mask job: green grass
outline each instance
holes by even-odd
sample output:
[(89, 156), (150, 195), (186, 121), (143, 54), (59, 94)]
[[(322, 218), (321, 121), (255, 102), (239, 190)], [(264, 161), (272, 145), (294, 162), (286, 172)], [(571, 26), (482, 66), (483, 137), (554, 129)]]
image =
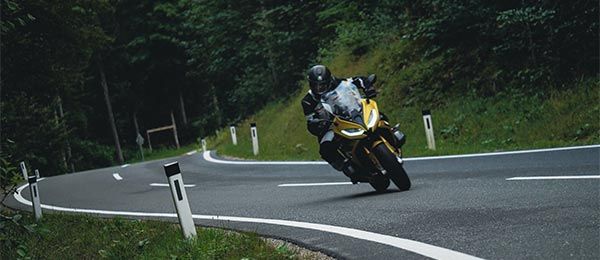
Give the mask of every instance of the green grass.
[[(373, 48), (365, 55), (356, 58), (346, 50), (338, 50), (333, 57), (326, 57), (325, 62), (335, 75), (344, 77), (374, 73), (378, 75), (376, 86), (380, 93), (376, 100), (381, 111), (389, 117), (391, 124), (399, 123), (408, 138), (402, 153), (407, 157), (471, 153), (594, 144), (600, 143), (600, 79), (588, 78), (549, 93), (538, 89), (559, 89), (547, 87), (515, 91), (510, 89), (523, 89), (523, 87), (506, 87), (504, 91), (495, 91), (496, 95), (485, 97), (479, 93), (441, 94), (424, 90), (410, 89), (411, 82), (427, 80), (427, 75), (439, 60), (434, 59), (408, 64), (406, 57), (412, 56), (411, 46), (400, 40), (392, 39)], [(228, 129), (223, 129), (218, 136), (208, 139), (208, 148), (215, 149), (221, 155), (260, 160), (319, 160), (317, 139), (308, 133), (300, 102), (309, 87), (304, 82), (303, 89), (286, 100), (272, 103), (253, 116), (238, 125), (238, 146), (233, 146)], [(428, 150), (421, 112), (424, 108), (431, 109), (437, 151)], [(257, 122), (260, 150), (258, 157), (252, 154), (249, 126), (250, 122)], [(420, 104), (418, 99), (408, 97), (411, 90), (421, 95), (433, 95), (434, 104)], [(469, 82), (456, 82), (456, 89), (472, 89), (461, 86)]]
[(32, 227), (35, 232), (29, 232), (10, 223), (5, 222), (0, 234), (0, 259), (98, 259), (102, 258), (113, 259), (300, 259), (296, 254), (284, 246), (276, 247), (267, 243), (255, 234), (231, 232), (212, 228), (197, 228), (198, 234), (196, 239), (190, 241), (183, 239), (179, 226), (172, 223), (118, 219), (103, 219), (87, 216), (55, 214), (45, 214), (43, 220), (36, 225), (31, 216), (27, 214), (19, 222)]
[[(526, 95), (518, 93), (503, 93), (489, 98), (479, 98), (469, 95), (451, 98), (444, 104), (431, 110), (437, 150), (428, 150), (427, 146), (421, 112), (422, 108), (415, 106), (404, 107), (394, 101), (384, 90), (380, 97), (379, 108), (389, 117), (392, 124), (400, 123), (402, 131), (407, 135), (407, 141), (403, 151), (406, 157), (471, 153), (594, 144), (600, 143), (599, 101), (600, 85), (597, 81), (586, 81), (569, 90), (555, 91), (541, 95)], [(223, 130), (219, 135), (208, 140), (209, 147), (217, 150), (220, 155), (261, 160), (319, 160), (317, 140), (307, 132), (300, 104), (304, 91), (290, 99), (270, 105), (238, 126), (238, 146), (233, 146), (228, 129)], [(259, 156), (252, 155), (252, 150), (249, 127), (249, 122), (257, 122), (260, 150)]]
[[(428, 60), (403, 66), (404, 58), (411, 55), (411, 47), (402, 41), (392, 40), (373, 48), (364, 56), (354, 57), (347, 51), (341, 50), (325, 61), (335, 75), (342, 76), (377, 74), (379, 79), (376, 85), (380, 93), (376, 100), (381, 111), (389, 117), (392, 124), (399, 123), (408, 138), (402, 152), (407, 157), (471, 153), (594, 144), (600, 143), (600, 81), (597, 77), (585, 79), (557, 89), (548, 87), (514, 91), (524, 87), (506, 87), (504, 91), (495, 91), (496, 95), (485, 97), (473, 93), (451, 94), (447, 93), (437, 98), (435, 104), (420, 104), (418, 99), (408, 98), (407, 91), (411, 91), (407, 84), (427, 78), (428, 72), (438, 60)], [(220, 155), (259, 160), (320, 160), (316, 138), (308, 133), (300, 102), (309, 87), (305, 83), (303, 89), (287, 99), (272, 103), (238, 125), (237, 134), (238, 146), (232, 144), (228, 126), (217, 135), (207, 139), (209, 149), (216, 149)], [(431, 151), (427, 147), (421, 111), (425, 108), (431, 109), (437, 151)], [(257, 123), (260, 151), (258, 156), (253, 156), (249, 126), (252, 121)], [(461, 86), (469, 82), (456, 82), (457, 89), (470, 89)], [(538, 89), (556, 89), (544, 92)], [(412, 90), (421, 93), (428, 93), (421, 90)]]

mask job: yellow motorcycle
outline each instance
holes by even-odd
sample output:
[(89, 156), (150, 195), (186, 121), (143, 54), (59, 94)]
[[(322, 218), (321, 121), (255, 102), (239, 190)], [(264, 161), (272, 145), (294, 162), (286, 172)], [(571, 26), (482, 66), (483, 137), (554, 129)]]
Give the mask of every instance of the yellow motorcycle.
[[(324, 108), (333, 117), (331, 128), (340, 142), (338, 152), (351, 161), (355, 172), (349, 176), (354, 183), (361, 182), (368, 182), (377, 192), (386, 191), (390, 184), (390, 180), (401, 190), (408, 190), (412, 185), (403, 165), (401, 146), (405, 143), (404, 133), (400, 132), (397, 125), (393, 127), (389, 125), (386, 118), (379, 111), (377, 104), (374, 100), (362, 97), (357, 87), (350, 80), (342, 82), (333, 90), (322, 95), (321, 102)], [(373, 84), (376, 79), (374, 74), (367, 78), (367, 84)]]

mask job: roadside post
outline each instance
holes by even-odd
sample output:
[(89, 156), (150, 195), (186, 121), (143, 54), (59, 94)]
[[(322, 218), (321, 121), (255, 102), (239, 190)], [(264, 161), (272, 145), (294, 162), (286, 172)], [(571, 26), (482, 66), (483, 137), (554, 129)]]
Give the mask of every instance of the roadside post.
[(205, 138), (203, 138), (201, 139), (201, 143), (203, 151), (204, 152), (208, 151), (207, 150), (207, 143)]
[(169, 185), (175, 206), (184, 237), (188, 239), (195, 237), (197, 234), (187, 196), (178, 162), (172, 162), (164, 165), (164, 170), (166, 175), (168, 179)]
[(422, 111), (423, 118), (426, 135), (427, 140), (428, 148), (432, 150), (436, 150), (434, 135), (432, 121), (431, 117), (431, 113), (429, 109), (427, 109)]
[(233, 125), (230, 125), (230, 129), (232, 142), (234, 145), (237, 145), (237, 141), (236, 130), (235, 125), (231, 124)]
[(259, 147), (258, 140), (257, 132), (256, 123), (252, 123), (250, 124), (251, 128), (251, 133), (253, 149), (253, 152), (255, 156), (258, 155), (259, 151)]
[(37, 177), (34, 175), (28, 178), (29, 188), (30, 188), (30, 192), (32, 199), (32, 203), (34, 214), (36, 220), (40, 220), (42, 217), (42, 213), (39, 195), (39, 192), (37, 182)]
[(35, 172), (34, 170), (36, 178), (39, 180), (40, 178), (40, 174), (38, 169), (35, 169)]
[(28, 180), (28, 175), (26, 167), (25, 162), (21, 161), (19, 165), (20, 165), (21, 171), (24, 179), (27, 180)]

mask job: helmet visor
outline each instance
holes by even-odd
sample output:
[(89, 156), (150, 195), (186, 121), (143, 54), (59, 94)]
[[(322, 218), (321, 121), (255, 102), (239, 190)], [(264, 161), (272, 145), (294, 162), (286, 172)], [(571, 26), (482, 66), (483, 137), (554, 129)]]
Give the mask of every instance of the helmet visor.
[(329, 88), (329, 83), (322, 82), (320, 83), (315, 83), (311, 84), (313, 85), (312, 89), (315, 94), (322, 94), (328, 90)]

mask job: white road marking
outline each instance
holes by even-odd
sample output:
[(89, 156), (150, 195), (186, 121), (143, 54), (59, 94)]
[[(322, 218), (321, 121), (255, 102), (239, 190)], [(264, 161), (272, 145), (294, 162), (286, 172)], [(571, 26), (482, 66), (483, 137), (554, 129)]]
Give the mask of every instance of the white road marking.
[(37, 179), (37, 181), (41, 181), (45, 179), (45, 177), (40, 177), (42, 178)]
[[(169, 187), (169, 184), (165, 183), (151, 183), (150, 186), (161, 187)], [(184, 184), (184, 187), (194, 187), (197, 185), (193, 184)]]
[[(478, 157), (502, 155), (522, 154), (529, 153), (534, 153), (555, 151), (576, 150), (581, 149), (600, 148), (600, 145), (587, 145), (589, 146), (566, 147), (557, 148), (539, 149), (530, 150), (510, 151), (505, 152), (483, 153), (471, 154), (439, 156), (426, 157), (408, 158), (403, 158), (404, 161), (416, 161), (427, 160), (448, 159), (461, 158)], [(245, 160), (237, 161), (223, 160), (214, 158), (211, 156), (210, 151), (205, 151), (203, 156), (206, 161), (222, 164), (243, 165), (326, 165), (327, 163), (323, 161), (243, 161)]]
[(521, 180), (558, 180), (579, 179), (600, 179), (600, 175), (576, 175), (572, 176), (539, 176), (519, 177), (515, 177), (505, 179), (508, 181)]
[(210, 151), (205, 151), (203, 154), (204, 160), (215, 163), (225, 164), (248, 165), (325, 165), (328, 163), (321, 161), (248, 161), (244, 160), (236, 161), (222, 160), (214, 158), (210, 155)]
[[(416, 253), (434, 259), (454, 259), (477, 260), (482, 258), (480, 258), (452, 250), (412, 240), (395, 237), (357, 229), (323, 224), (285, 220), (256, 218), (226, 216), (208, 215), (193, 215), (194, 219), (226, 221), (253, 223), (276, 225), (308, 229), (337, 234), (345, 236), (378, 243), (398, 248)], [(88, 209), (70, 208), (41, 204), (41, 208), (58, 211), (82, 213), (119, 216), (158, 217), (176, 218), (178, 214), (172, 213), (157, 213), (139, 212), (117, 211)], [(21, 192), (29, 184), (25, 184), (17, 189), (14, 198), (19, 202), (26, 205), (31, 206), (31, 202), (22, 197)]]
[(311, 186), (320, 186), (339, 185), (351, 185), (354, 183), (350, 182), (331, 182), (329, 183), (303, 183), (285, 184), (281, 184), (277, 186), (280, 187), (292, 187)]
[(117, 180), (119, 181), (123, 179), (119, 174), (120, 173), (113, 173), (113, 177)]
[(125, 164), (121, 166), (121, 168), (125, 168), (131, 165), (129, 164)]
[(195, 150), (192, 151), (188, 152), (187, 151), (186, 155), (192, 155), (198, 152)]

